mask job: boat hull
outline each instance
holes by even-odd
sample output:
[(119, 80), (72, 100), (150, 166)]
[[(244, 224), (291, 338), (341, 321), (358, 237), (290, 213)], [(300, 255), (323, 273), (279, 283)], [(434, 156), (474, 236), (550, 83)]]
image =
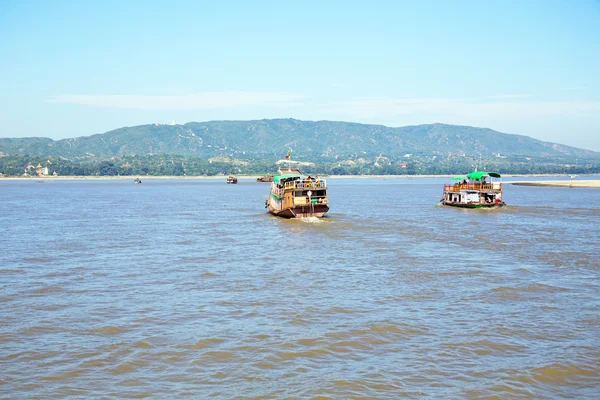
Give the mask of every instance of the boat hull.
[(269, 205), (268, 208), (269, 212), (277, 216), (284, 218), (301, 218), (314, 217), (321, 218), (329, 211), (329, 207), (326, 205), (315, 205), (312, 210), (310, 206), (302, 207), (296, 207), (280, 210), (275, 209)]
[(506, 205), (504, 202), (498, 203), (489, 204), (469, 203), (461, 203), (442, 201), (441, 203), (446, 206), (450, 206), (454, 207), (465, 208), (475, 209), (480, 208), (500, 208)]

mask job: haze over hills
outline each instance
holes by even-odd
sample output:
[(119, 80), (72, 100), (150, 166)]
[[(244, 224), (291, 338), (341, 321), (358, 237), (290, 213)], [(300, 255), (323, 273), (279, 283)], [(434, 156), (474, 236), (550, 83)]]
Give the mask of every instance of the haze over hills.
[(153, 124), (121, 128), (101, 134), (61, 140), (37, 137), (27, 138), (0, 138), (0, 155), (34, 155), (48, 157), (60, 157), (77, 160), (132, 156), (167, 155), (187, 156), (203, 158), (224, 157), (239, 159), (278, 159), (283, 157), (290, 147), (293, 151), (293, 157), (319, 162), (332, 162), (348, 159), (382, 157), (392, 160), (403, 158), (408, 154), (418, 157), (448, 157), (464, 155), (490, 157), (521, 156), (561, 160), (588, 159), (595, 160), (600, 159), (600, 153), (537, 140), (526, 136), (502, 133), (486, 128), (440, 124), (432, 124), (394, 128), (379, 125), (326, 121), (304, 121), (292, 119), (266, 119), (250, 121), (224, 121), (192, 122), (182, 125)]

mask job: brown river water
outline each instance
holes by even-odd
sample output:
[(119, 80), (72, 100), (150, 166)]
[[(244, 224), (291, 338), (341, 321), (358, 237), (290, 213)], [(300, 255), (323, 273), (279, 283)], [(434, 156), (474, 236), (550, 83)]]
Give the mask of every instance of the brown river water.
[(382, 398), (600, 398), (600, 189), (505, 186), (505, 210), (463, 210), (438, 205), (444, 179), (329, 179), (331, 211), (323, 220), (284, 220), (267, 214), (264, 205), (270, 185), (241, 179), (239, 185), (227, 185), (224, 180), (144, 180), (140, 186), (128, 181), (0, 181), (0, 398), (174, 398)]

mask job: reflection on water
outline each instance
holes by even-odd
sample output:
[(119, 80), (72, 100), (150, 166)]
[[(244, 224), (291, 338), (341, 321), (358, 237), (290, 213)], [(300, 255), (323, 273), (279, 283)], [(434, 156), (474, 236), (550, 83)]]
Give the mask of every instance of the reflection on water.
[(121, 397), (294, 397), (367, 398), (431, 397), (435, 398), (596, 397), (600, 383), (600, 338), (598, 237), (600, 233), (600, 190), (505, 186), (505, 198), (509, 206), (500, 210), (466, 210), (438, 206), (442, 180), (390, 179), (330, 180), (331, 210), (324, 219), (285, 220), (268, 215), (263, 208), (269, 185), (241, 180), (237, 186), (218, 181), (145, 181), (142, 186), (126, 181), (63, 181), (40, 185), (27, 181), (0, 181), (0, 234), (3, 250), (0, 254), (0, 369), (0, 398)]

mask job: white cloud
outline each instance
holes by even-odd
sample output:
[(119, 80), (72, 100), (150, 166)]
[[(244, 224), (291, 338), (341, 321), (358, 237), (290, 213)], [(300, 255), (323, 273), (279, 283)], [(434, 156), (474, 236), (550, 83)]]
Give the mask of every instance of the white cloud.
[(55, 103), (64, 103), (85, 105), (97, 107), (128, 109), (157, 110), (193, 110), (227, 108), (243, 106), (260, 106), (278, 108), (287, 108), (295, 105), (305, 97), (279, 92), (245, 92), (230, 91), (226, 92), (208, 92), (185, 95), (158, 95), (154, 96), (140, 95), (61, 95), (48, 101)]
[(246, 106), (263, 107), (275, 109), (303, 108), (335, 118), (350, 116), (354, 119), (358, 118), (399, 117), (408, 115), (412, 116), (437, 117), (452, 116), (454, 121), (458, 116), (501, 117), (516, 117), (584, 113), (600, 111), (600, 102), (541, 102), (522, 100), (531, 96), (526, 94), (514, 94), (496, 95), (477, 98), (456, 99), (448, 98), (402, 98), (380, 97), (356, 97), (345, 100), (329, 101), (320, 103), (311, 101), (308, 97), (296, 94), (277, 92), (250, 92), (228, 91), (226, 92), (208, 92), (185, 95), (60, 95), (48, 101), (55, 103), (76, 104), (108, 108), (152, 110), (200, 110), (223, 109)]
[(501, 100), (517, 99), (529, 97), (532, 95), (526, 94), (505, 94), (503, 95), (499, 95), (487, 96), (486, 99)]
[(398, 116), (421, 116), (439, 120), (449, 116), (453, 121), (460, 117), (502, 117), (506, 118), (523, 117), (540, 117), (548, 115), (564, 115), (582, 113), (593, 113), (600, 112), (600, 102), (547, 102), (505, 101), (483, 102), (473, 99), (421, 98), (404, 99), (394, 98), (372, 98), (365, 97), (319, 105), (323, 113), (333, 113), (366, 118), (388, 118)]
[(580, 91), (587, 90), (587, 88), (583, 86), (575, 86), (571, 87), (568, 87), (560, 88), (559, 91), (567, 92), (576, 91)]

